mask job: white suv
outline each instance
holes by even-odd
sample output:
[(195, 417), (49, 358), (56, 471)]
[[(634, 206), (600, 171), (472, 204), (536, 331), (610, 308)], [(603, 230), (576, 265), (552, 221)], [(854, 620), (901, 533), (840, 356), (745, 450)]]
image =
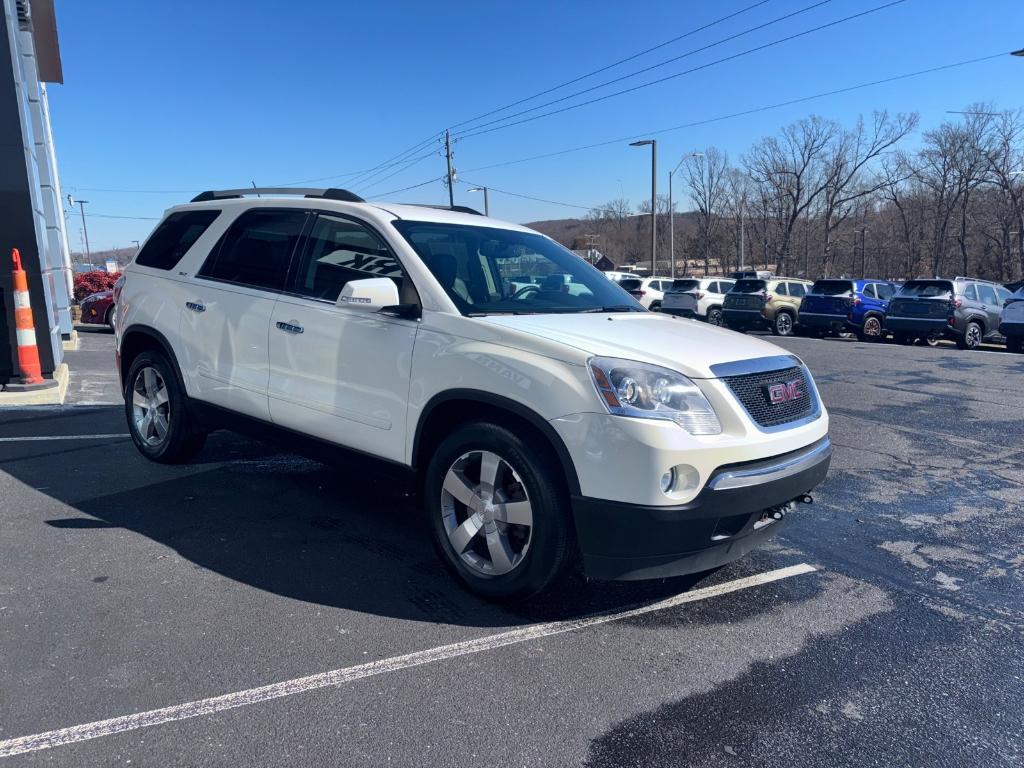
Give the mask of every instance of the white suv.
[(726, 293), (730, 291), (735, 284), (735, 280), (714, 277), (701, 279), (691, 278), (676, 279), (670, 289), (663, 297), (661, 311), (680, 316), (702, 319), (713, 325), (720, 326), (724, 324), (722, 310)]
[(546, 236), (466, 210), (365, 202), (347, 191), (330, 189), (209, 191), (169, 211), (126, 271), (116, 304), (118, 361), (131, 436), (144, 456), (159, 462), (183, 462), (200, 449), (208, 432), (225, 427), (278, 438), (315, 456), (371, 458), (408, 480), (416, 490), (441, 558), (476, 592), (492, 598), (520, 598), (537, 593), (580, 562), (588, 576), (606, 579), (659, 578), (709, 569), (732, 560), (775, 532), (781, 517), (825, 477), (831, 455), (827, 418), (811, 376), (799, 359), (765, 341), (648, 312), (603, 274)]

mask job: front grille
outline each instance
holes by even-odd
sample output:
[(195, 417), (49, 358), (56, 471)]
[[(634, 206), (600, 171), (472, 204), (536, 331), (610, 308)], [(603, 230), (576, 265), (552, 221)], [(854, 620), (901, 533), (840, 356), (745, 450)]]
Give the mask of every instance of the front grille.
[[(790, 368), (775, 371), (724, 377), (723, 380), (754, 421), (762, 427), (774, 427), (795, 421), (810, 416), (815, 406), (811, 391), (811, 385), (802, 367), (795, 366)], [(794, 382), (799, 382), (799, 394), (794, 398), (773, 404), (771, 397), (771, 386), (776, 385), (788, 385)]]

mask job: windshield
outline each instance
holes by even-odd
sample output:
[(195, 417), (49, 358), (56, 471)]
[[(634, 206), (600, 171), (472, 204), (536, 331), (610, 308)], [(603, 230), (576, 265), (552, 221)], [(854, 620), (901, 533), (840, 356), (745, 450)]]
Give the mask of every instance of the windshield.
[(928, 281), (909, 281), (901, 288), (898, 295), (904, 297), (937, 298), (948, 297), (952, 295), (953, 291), (953, 284), (949, 281), (939, 281), (932, 280)]
[(766, 284), (764, 280), (741, 279), (735, 285), (732, 289), (732, 292), (741, 293), (756, 293), (764, 291), (766, 288)]
[(691, 279), (678, 279), (672, 282), (671, 291), (683, 292), (699, 288), (699, 280)]
[(642, 307), (622, 288), (576, 255), (541, 234), (488, 227), (399, 220), (393, 224), (415, 250), (463, 315), (559, 313), (590, 311), (644, 311)]
[(853, 285), (851, 281), (833, 280), (819, 280), (814, 283), (810, 292), (814, 294), (830, 296), (836, 296), (853, 291)]

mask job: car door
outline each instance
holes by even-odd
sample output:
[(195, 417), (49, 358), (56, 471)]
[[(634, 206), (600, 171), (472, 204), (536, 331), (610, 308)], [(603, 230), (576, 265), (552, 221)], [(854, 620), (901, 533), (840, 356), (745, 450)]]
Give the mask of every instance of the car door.
[(998, 297), (994, 286), (982, 283), (978, 283), (976, 286), (981, 307), (985, 314), (986, 336), (990, 336), (997, 335), (1002, 305)]
[(415, 290), (383, 238), (364, 222), (339, 214), (318, 212), (305, 238), (288, 280), (288, 291), (276, 302), (270, 324), (270, 364), (269, 397), (271, 416), (275, 424), (384, 458), (402, 462), (405, 455), (405, 424), (412, 355), (418, 321), (335, 305), (342, 288), (349, 280), (388, 277), (398, 283), (403, 303), (418, 303)]
[(192, 282), (181, 312), (181, 328), (183, 373), (189, 380), (190, 390), (197, 399), (243, 414), (265, 420), (270, 418), (267, 391), (269, 372), (268, 339), (270, 318), (278, 293), (284, 287), (292, 255), (307, 216), (304, 210), (257, 208), (245, 212), (235, 220), (215, 246)]

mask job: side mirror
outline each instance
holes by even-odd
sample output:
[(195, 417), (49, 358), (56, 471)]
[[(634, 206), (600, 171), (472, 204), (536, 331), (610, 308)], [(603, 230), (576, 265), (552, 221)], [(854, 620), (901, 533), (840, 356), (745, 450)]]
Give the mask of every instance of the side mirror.
[(399, 304), (399, 295), (397, 286), (389, 277), (352, 280), (345, 284), (336, 302), (336, 306), (344, 308), (363, 310), (369, 312), (377, 312), (387, 307), (392, 307)]

